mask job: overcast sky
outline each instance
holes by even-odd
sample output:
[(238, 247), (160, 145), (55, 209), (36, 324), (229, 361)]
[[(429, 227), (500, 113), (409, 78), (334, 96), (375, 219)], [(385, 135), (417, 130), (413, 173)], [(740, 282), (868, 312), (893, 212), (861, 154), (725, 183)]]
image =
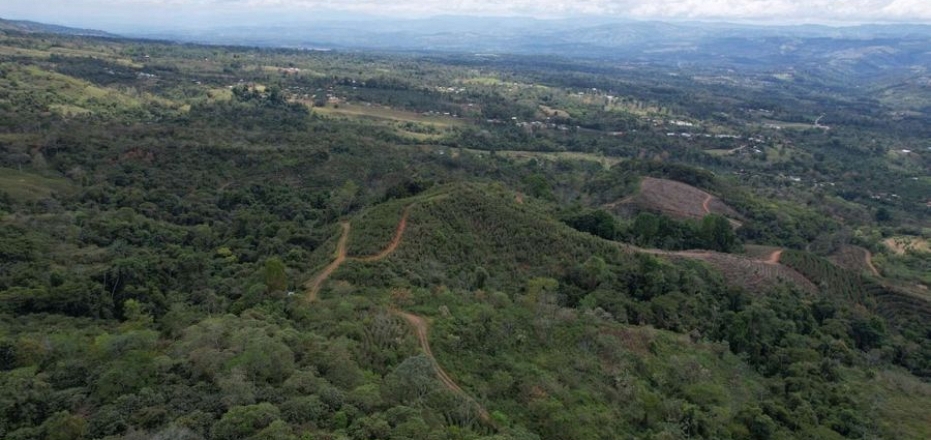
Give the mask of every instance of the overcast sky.
[(198, 25), (243, 24), (252, 21), (295, 21), (334, 16), (344, 18), (360, 13), (401, 17), (425, 17), (433, 15), (529, 16), (540, 18), (557, 18), (587, 16), (603, 18), (682, 20), (747, 21), (780, 24), (809, 23), (842, 24), (897, 22), (931, 23), (931, 0), (579, 0), (575, 1), (561, 0), (0, 0), (0, 17), (43, 21), (76, 26), (103, 26), (136, 23), (152, 25)]

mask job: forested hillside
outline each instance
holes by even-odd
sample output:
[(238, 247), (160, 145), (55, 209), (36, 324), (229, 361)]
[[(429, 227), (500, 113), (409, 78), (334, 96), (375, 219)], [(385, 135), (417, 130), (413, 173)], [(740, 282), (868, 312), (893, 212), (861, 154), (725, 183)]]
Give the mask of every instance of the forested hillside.
[(868, 87), (847, 90), (827, 77), (789, 83), (755, 72), (672, 72), (658, 66), (501, 56), (351, 53), (188, 45), (0, 31), (0, 439), (820, 439), (931, 439), (931, 256), (928, 251), (931, 153), (928, 108), (905, 111), (886, 91)]

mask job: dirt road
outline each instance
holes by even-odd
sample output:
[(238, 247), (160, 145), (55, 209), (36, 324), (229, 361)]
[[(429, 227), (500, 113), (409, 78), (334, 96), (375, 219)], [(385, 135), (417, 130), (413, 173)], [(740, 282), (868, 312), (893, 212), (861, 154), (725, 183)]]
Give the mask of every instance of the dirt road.
[(775, 250), (764, 262), (767, 264), (779, 264), (780, 259), (783, 252), (783, 251), (784, 250), (780, 249), (779, 250)]
[(881, 277), (881, 274), (873, 264), (872, 259), (872, 253), (868, 250), (864, 248), (864, 259), (866, 264), (870, 270), (873, 275), (877, 277)]
[(346, 259), (346, 248), (351, 227), (349, 222), (341, 222), (342, 234), (338, 243), (334, 261), (328, 265), (316, 276), (305, 284), (307, 291), (307, 300), (311, 302), (315, 301), (323, 284), (326, 280)]
[(393, 310), (394, 313), (407, 321), (414, 329), (421, 348), (432, 364), (439, 380), (448, 389), (460, 395), (473, 404), (476, 408), (482, 421), (488, 423), (491, 421), (489, 414), (485, 408), (463, 390), (443, 369), (437, 361), (431, 349), (427, 335), (428, 325), (425, 319), (419, 316), (398, 310)]
[(309, 281), (304, 286), (307, 291), (306, 297), (309, 302), (316, 301), (320, 290), (324, 282), (347, 260), (352, 260), (366, 262), (370, 262), (382, 260), (395, 251), (400, 244), (407, 226), (407, 221), (412, 205), (408, 205), (404, 210), (393, 238), (386, 248), (377, 254), (364, 257), (347, 257), (347, 245), (351, 227), (348, 221), (341, 222), (342, 234), (339, 240), (334, 260)]
[(702, 204), (703, 209), (706, 215), (711, 214), (710, 207), (710, 203), (713, 199), (712, 195), (708, 194)]
[(403, 212), (394, 236), (387, 247), (377, 254), (369, 256), (354, 258), (359, 261), (368, 262), (381, 260), (385, 258), (396, 250), (399, 245), (400, 244), (407, 227), (407, 221), (412, 205), (408, 205)]

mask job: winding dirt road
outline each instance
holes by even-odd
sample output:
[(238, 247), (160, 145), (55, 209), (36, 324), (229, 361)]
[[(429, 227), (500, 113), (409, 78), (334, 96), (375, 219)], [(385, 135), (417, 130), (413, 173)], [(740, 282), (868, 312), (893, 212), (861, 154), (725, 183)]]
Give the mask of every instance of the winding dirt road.
[(881, 277), (881, 274), (873, 264), (872, 261), (872, 253), (868, 250), (864, 248), (864, 260), (866, 264), (870, 270), (873, 275), (877, 277)]
[(345, 261), (350, 260), (365, 262), (371, 262), (384, 259), (396, 250), (400, 243), (407, 226), (407, 221), (412, 204), (405, 207), (393, 238), (386, 248), (377, 254), (363, 257), (347, 257), (347, 245), (351, 227), (348, 221), (341, 222), (342, 233), (337, 246), (334, 260), (303, 286), (307, 289), (306, 299), (310, 302), (316, 301), (320, 290), (323, 284)]
[(425, 319), (419, 316), (399, 310), (392, 310), (392, 312), (406, 320), (410, 325), (414, 327), (416, 335), (422, 350), (432, 364), (439, 380), (448, 389), (459, 394), (475, 406), (482, 421), (488, 423), (491, 421), (489, 414), (485, 408), (473, 398), (464, 391), (443, 369), (437, 361), (431, 349), (427, 335), (428, 325)]
[[(644, 248), (628, 245), (625, 247), (627, 247), (637, 252), (654, 255), (669, 256), (677, 256), (691, 258), (700, 258), (716, 254), (714, 251), (698, 250), (671, 251), (658, 249)], [(775, 265), (780, 264), (780, 259), (784, 249), (779, 249), (774, 251), (764, 260), (749, 258), (748, 259), (771, 265)]]
[[(347, 245), (351, 227), (348, 221), (341, 222), (342, 233), (337, 246), (334, 260), (312, 279), (306, 283), (308, 301), (312, 302), (316, 300), (323, 284), (336, 269), (347, 260), (353, 260), (367, 262), (382, 260), (395, 251), (400, 244), (407, 227), (407, 222), (412, 205), (408, 205), (403, 212), (391, 242), (379, 254), (363, 257), (347, 257)], [(446, 388), (458, 394), (474, 405), (482, 422), (495, 427), (488, 412), (483, 406), (460, 387), (439, 364), (431, 349), (427, 335), (428, 325), (425, 319), (419, 316), (398, 310), (392, 310), (393, 313), (401, 317), (413, 327), (421, 349), (430, 361), (439, 380)]]
[(773, 251), (764, 263), (769, 264), (779, 264), (781, 256), (783, 252), (782, 248), (777, 250)]
[(315, 301), (323, 284), (327, 279), (346, 259), (347, 245), (349, 234), (351, 227), (349, 222), (341, 222), (342, 234), (339, 240), (334, 260), (328, 265), (316, 276), (305, 284), (307, 291), (307, 300), (311, 302)]
[(704, 210), (706, 215), (711, 214), (710, 208), (710, 204), (713, 199), (713, 197), (711, 194), (707, 194), (702, 204), (703, 210)]
[(400, 244), (407, 226), (407, 221), (412, 205), (408, 205), (404, 210), (401, 218), (399, 222), (394, 236), (387, 247), (377, 254), (369, 256), (354, 258), (358, 261), (367, 262), (382, 260), (395, 251)]

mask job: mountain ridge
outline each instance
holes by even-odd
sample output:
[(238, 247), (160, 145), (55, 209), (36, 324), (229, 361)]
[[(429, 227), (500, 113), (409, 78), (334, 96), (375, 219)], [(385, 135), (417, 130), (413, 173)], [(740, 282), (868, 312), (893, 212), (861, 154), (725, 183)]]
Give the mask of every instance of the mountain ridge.
[(78, 28), (38, 22), (26, 20), (13, 20), (0, 18), (0, 31), (16, 31), (28, 33), (46, 33), (77, 36), (106, 37), (117, 37), (119, 35), (99, 30)]

